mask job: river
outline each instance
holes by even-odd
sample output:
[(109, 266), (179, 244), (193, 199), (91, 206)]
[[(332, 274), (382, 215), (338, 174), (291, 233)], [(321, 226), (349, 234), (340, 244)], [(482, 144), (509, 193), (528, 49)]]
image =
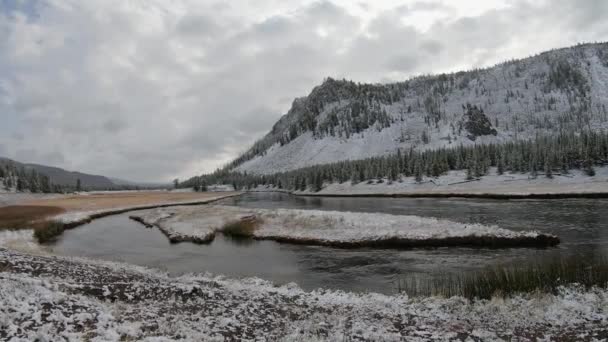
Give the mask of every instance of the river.
[(158, 229), (150, 229), (128, 219), (128, 214), (109, 216), (66, 232), (50, 248), (59, 255), (80, 256), (125, 262), (162, 269), (174, 275), (207, 272), (234, 277), (258, 277), (280, 284), (294, 282), (305, 289), (328, 288), (362, 292), (395, 293), (400, 282), (413, 278), (426, 279), (453, 273), (468, 272), (499, 264), (523, 265), (528, 262), (542, 262), (560, 255), (575, 255), (581, 258), (608, 256), (608, 200), (589, 199), (525, 200), (378, 198), (299, 197), (281, 193), (247, 193), (242, 196), (226, 199), (216, 203), (253, 208), (290, 208), (384, 213), (442, 218), (465, 223), (493, 224), (513, 230), (537, 230), (558, 235), (562, 241), (559, 246), (551, 248), (521, 248), (499, 249), (469, 248), (435, 248), (399, 250), (365, 249), (348, 250), (322, 247), (281, 244), (270, 241), (235, 241), (218, 234), (212, 244), (200, 245), (189, 243), (171, 244)]

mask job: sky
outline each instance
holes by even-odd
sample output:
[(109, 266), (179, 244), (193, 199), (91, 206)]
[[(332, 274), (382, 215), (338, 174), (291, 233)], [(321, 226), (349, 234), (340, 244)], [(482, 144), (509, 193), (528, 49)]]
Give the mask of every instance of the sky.
[(608, 0), (489, 0), (481, 1), (401, 0), (352, 1), (230, 0), (0, 0), (0, 155), (24, 162), (33, 162), (130, 180), (162, 182), (212, 171), (243, 152), (256, 140), (262, 137), (290, 107), (294, 98), (304, 96), (327, 77), (377, 83), (401, 81), (413, 76), (490, 66), (505, 60), (526, 57), (549, 49), (570, 46), (580, 42), (608, 41)]

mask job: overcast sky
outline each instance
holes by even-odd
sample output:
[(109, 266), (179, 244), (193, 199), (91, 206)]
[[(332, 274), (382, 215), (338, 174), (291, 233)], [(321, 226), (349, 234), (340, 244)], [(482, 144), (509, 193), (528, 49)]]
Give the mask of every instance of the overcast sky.
[(48, 164), (75, 170), (140, 181), (165, 181), (177, 177), (183, 178), (212, 170), (233, 158), (268, 131), (276, 120), (288, 110), (294, 97), (306, 95), (327, 76), (370, 82), (390, 82), (425, 73), (437, 73), (490, 65), (508, 59), (524, 57), (549, 49), (587, 42), (608, 40), (608, 0), (500, 1), (496, 0), (422, 1), (375, 0), (370, 2), (337, 0), (331, 1), (255, 0), (234, 1), (167, 0), (0, 0), (0, 154), (21, 161)]

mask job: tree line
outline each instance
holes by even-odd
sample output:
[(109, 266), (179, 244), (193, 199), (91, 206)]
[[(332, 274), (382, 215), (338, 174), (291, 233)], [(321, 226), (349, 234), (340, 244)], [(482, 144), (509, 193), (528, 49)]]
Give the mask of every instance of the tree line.
[(33, 169), (26, 170), (24, 166), (18, 167), (14, 164), (9, 162), (4, 165), (0, 165), (0, 179), (2, 179), (2, 185), (5, 190), (15, 190), (19, 192), (28, 191), (35, 193), (50, 193), (63, 192), (63, 188), (57, 184), (53, 184), (48, 176), (40, 173)]
[(573, 133), (562, 133), (555, 135), (538, 135), (532, 139), (514, 141), (501, 144), (484, 144), (420, 151), (410, 149), (405, 151), (399, 150), (395, 154), (358, 160), (319, 165), (267, 175), (261, 175), (235, 171), (229, 168), (222, 168), (210, 174), (194, 177), (180, 184), (180, 187), (199, 187), (203, 184), (231, 184), (236, 189), (250, 189), (262, 185), (271, 185), (281, 189), (305, 191), (320, 191), (326, 183), (342, 183), (349, 182), (355, 184), (367, 181), (390, 182), (397, 181), (404, 177), (414, 177), (417, 182), (422, 182), (425, 177), (438, 177), (452, 170), (467, 170), (466, 179), (471, 180), (488, 174), (491, 167), (495, 167), (498, 175), (506, 172), (519, 173), (528, 173), (533, 177), (542, 176), (551, 178), (558, 174), (566, 174), (573, 169), (583, 169), (588, 176), (596, 175), (594, 166), (608, 164), (608, 133), (586, 131), (579, 134)]

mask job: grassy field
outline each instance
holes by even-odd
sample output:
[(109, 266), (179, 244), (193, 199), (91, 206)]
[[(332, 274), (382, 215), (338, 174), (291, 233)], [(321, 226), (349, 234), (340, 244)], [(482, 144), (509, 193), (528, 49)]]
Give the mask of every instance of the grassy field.
[(65, 209), (57, 206), (41, 205), (11, 205), (13, 206), (0, 207), (0, 230), (9, 229), (16, 229), (33, 228), (48, 218), (65, 212)]
[(222, 195), (228, 195), (237, 193), (223, 192), (224, 193), (203, 192), (176, 192), (154, 191), (126, 192), (104, 193), (85, 195), (71, 195), (63, 197), (27, 201), (21, 204), (33, 206), (53, 206), (62, 208), (68, 211), (87, 211), (111, 209), (160, 204), (158, 205), (182, 202), (192, 202), (201, 201)]
[(31, 228), (35, 229), (37, 237), (41, 238), (47, 237), (48, 233), (55, 232), (50, 235), (55, 235), (61, 231), (60, 222), (52, 220), (54, 216), (68, 212), (102, 211), (106, 210), (110, 211), (125, 208), (144, 206), (164, 205), (176, 203), (182, 203), (204, 201), (216, 197), (230, 195), (235, 193), (185, 192), (149, 191), (145, 192), (122, 192), (59, 196), (52, 198), (29, 200), (24, 200), (15, 205), (0, 207), (0, 230), (9, 229), (22, 229)]

